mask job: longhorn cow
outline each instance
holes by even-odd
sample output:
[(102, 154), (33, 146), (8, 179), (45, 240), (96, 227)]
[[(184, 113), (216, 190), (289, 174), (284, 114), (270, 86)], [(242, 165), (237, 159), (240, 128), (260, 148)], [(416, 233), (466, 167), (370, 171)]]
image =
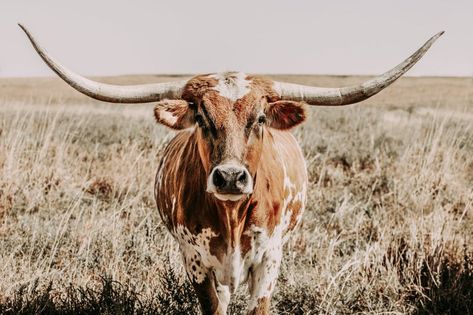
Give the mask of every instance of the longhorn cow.
[(395, 81), (416, 63), (443, 32), (432, 37), (421, 48), (392, 70), (359, 85), (339, 88), (326, 88), (279, 82), (262, 77), (233, 72), (199, 75), (188, 80), (166, 83), (126, 86), (119, 86), (95, 82), (72, 72), (54, 60), (37, 43), (30, 33), (20, 25), (41, 57), (56, 74), (78, 91), (98, 100), (116, 103), (136, 103), (157, 102), (154, 112), (157, 122), (179, 131), (165, 149), (155, 180), (155, 197), (158, 210), (165, 225), (179, 245), (185, 269), (198, 297), (203, 314), (225, 314), (232, 294), (242, 282), (247, 281), (250, 295), (248, 310), (249, 314), (265, 314), (269, 312), (271, 295), (276, 285), (284, 244), (290, 233), (300, 223), (305, 206), (308, 183), (305, 161), (299, 145), (289, 130), (303, 122), (306, 117), (305, 105), (339, 106), (360, 102), (374, 95)]

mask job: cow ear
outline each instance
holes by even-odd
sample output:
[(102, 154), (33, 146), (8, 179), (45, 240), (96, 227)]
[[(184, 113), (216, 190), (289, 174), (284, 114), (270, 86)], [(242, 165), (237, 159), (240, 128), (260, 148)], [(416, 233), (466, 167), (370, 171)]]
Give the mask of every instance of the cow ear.
[(306, 118), (305, 104), (301, 102), (290, 101), (286, 100), (282, 100), (271, 103), (269, 103), (269, 107), (267, 108), (266, 115), (269, 121), (269, 126), (276, 129), (286, 130), (291, 128), (303, 122)]
[(188, 128), (194, 125), (192, 114), (188, 102), (181, 100), (164, 100), (159, 102), (156, 106), (154, 110), (154, 114), (157, 122), (162, 124), (173, 129), (179, 130)]

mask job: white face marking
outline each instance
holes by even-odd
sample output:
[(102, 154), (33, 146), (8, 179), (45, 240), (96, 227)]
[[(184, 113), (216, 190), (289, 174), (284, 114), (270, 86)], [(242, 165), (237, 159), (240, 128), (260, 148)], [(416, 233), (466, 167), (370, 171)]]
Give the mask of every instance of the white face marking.
[(224, 73), (214, 74), (210, 76), (218, 81), (218, 83), (213, 89), (217, 91), (221, 96), (226, 98), (234, 102), (246, 95), (250, 90), (250, 81), (246, 79), (246, 74), (239, 72), (234, 73)]

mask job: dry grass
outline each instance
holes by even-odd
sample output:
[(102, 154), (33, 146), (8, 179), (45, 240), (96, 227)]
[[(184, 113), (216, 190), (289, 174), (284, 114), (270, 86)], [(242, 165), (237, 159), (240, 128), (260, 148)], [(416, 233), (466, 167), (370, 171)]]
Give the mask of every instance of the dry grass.
[[(310, 121), (295, 131), (307, 158), (310, 177), (308, 206), (302, 226), (287, 244), (278, 287), (273, 300), (273, 312), (282, 314), (423, 313), (452, 314), (472, 314), (473, 308), (473, 79), (431, 78), (421, 79), (407, 78), (363, 105), (338, 109), (313, 108)], [(71, 91), (55, 80), (2, 80), (0, 87), (0, 313), (163, 313), (196, 312), (195, 298), (184, 278), (177, 246), (162, 225), (153, 200), (153, 180), (161, 148), (172, 136), (172, 132), (153, 123), (151, 105), (129, 106), (97, 104)], [(332, 85), (351, 83), (359, 78), (311, 77), (292, 77), (302, 82)], [(230, 307), (232, 313), (240, 313), (246, 304), (243, 287)], [(145, 81), (147, 77), (109, 79), (116, 82)]]

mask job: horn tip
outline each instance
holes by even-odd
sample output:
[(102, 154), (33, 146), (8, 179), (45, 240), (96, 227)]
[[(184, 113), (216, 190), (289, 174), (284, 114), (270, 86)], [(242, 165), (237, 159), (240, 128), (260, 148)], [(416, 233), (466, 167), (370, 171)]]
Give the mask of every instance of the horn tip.
[(445, 33), (445, 31), (441, 31), (439, 32), (430, 38), (426, 43), (426, 45), (429, 45), (429, 48), (431, 44), (432, 46), (432, 42), (433, 43), (440, 37)]
[(442, 31), (438, 32), (435, 36), (434, 34), (433, 39), (437, 39), (445, 33), (445, 31)]
[(28, 31), (26, 27), (20, 22), (17, 23), (18, 25), (24, 32), (28, 34)]

